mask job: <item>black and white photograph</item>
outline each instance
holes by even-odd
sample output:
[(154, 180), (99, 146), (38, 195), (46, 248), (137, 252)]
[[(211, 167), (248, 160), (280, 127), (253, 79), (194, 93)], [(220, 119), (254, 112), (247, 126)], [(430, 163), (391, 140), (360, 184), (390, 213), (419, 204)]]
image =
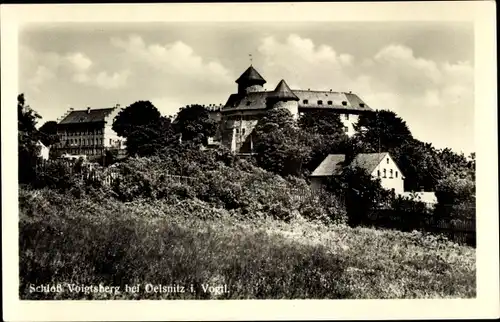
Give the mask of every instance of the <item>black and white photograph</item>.
[[(449, 307), (452, 314), (498, 315), (498, 275), (498, 238), (497, 170), (496, 121), (496, 78), (478, 73), (496, 70), (495, 55), (477, 48), (494, 48), (495, 37), (479, 38), (494, 33), (494, 14), (485, 17), (479, 28), (478, 15), (496, 7), (490, 2), (436, 3), (443, 19), (426, 17), (424, 7), (407, 3), (366, 3), (382, 13), (377, 20), (361, 2), (345, 8), (342, 3), (192, 4), (124, 5), (113, 14), (113, 4), (100, 9), (98, 5), (40, 7), (38, 16), (30, 5), (2, 6), (2, 188), (13, 191), (3, 198), (3, 221), (14, 229), (2, 248), (15, 250), (3, 278), (13, 283), (11, 301), (52, 305), (68, 303), (167, 303), (172, 311), (177, 303), (194, 303), (221, 308), (218, 303), (244, 303), (259, 300), (330, 300), (334, 306), (342, 300), (431, 300)], [(452, 311), (448, 300), (478, 301), (487, 298), (487, 310)], [(479, 266), (496, 259), (488, 272)], [(11, 30), (6, 21), (22, 20)], [(15, 47), (10, 56), (3, 55), (8, 46)], [(428, 306), (421, 301), (415, 315)], [(379, 316), (367, 311), (363, 318)], [(182, 317), (191, 316), (185, 306)]]

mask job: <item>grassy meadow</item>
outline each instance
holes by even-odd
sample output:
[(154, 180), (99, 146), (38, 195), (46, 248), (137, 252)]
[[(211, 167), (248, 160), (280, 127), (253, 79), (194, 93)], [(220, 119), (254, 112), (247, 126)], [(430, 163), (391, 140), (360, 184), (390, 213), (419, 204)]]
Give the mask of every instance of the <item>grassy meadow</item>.
[[(125, 202), (109, 198), (78, 198), (49, 189), (35, 190), (20, 187), (20, 299), (298, 299), (471, 298), (476, 296), (475, 249), (416, 232), (411, 233), (365, 228), (351, 228), (341, 223), (327, 224), (306, 219), (298, 213), (286, 221), (268, 217), (248, 216), (235, 216), (233, 212), (195, 197), (173, 201), (141, 199)], [(69, 291), (71, 285), (120, 286), (120, 293)], [(33, 285), (62, 285), (63, 292), (33, 292)], [(138, 291), (126, 291), (125, 286), (141, 285)], [(177, 286), (175, 293), (171, 288), (164, 293), (165, 286)], [(178, 291), (180, 286), (184, 287), (184, 292)]]

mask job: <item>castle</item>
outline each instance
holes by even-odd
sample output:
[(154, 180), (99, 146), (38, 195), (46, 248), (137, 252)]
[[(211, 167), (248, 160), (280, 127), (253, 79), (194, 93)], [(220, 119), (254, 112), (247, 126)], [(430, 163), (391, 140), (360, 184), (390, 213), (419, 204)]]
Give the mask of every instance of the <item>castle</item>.
[(297, 119), (301, 114), (316, 110), (329, 109), (338, 112), (347, 135), (352, 136), (355, 131), (353, 126), (357, 121), (360, 114), (374, 112), (370, 107), (355, 94), (342, 92), (305, 90), (291, 90), (285, 80), (281, 80), (273, 91), (267, 91), (262, 88), (266, 81), (259, 73), (252, 65), (236, 80), (238, 87), (237, 93), (231, 94), (223, 108), (209, 107), (210, 116), (220, 122), (217, 135), (213, 140), (237, 153), (252, 153), (254, 140), (252, 132), (259, 120), (269, 108), (284, 108), (290, 111), (293, 117)]

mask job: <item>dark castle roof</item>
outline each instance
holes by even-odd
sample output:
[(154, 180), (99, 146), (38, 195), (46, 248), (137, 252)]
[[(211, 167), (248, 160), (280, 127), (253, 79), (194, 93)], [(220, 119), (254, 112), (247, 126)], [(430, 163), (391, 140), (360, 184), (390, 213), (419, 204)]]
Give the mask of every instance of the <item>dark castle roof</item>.
[(80, 110), (75, 110), (70, 112), (64, 119), (59, 122), (59, 124), (64, 124), (85, 123), (104, 122), (106, 116), (110, 114), (115, 108), (104, 108), (100, 109)]
[(266, 83), (266, 82), (262, 76), (252, 67), (254, 66), (250, 66), (236, 81), (236, 83), (240, 84), (241, 83), (251, 83), (262, 84)]
[[(323, 91), (295, 90), (289, 90), (299, 99), (298, 106), (300, 110), (323, 108), (329, 108), (339, 110), (352, 111), (356, 112), (373, 111), (370, 107), (359, 98), (356, 94), (339, 92)], [(274, 95), (272, 91), (262, 91), (260, 92), (252, 92), (245, 94), (231, 94), (228, 99), (222, 111), (245, 110), (251, 110), (266, 109), (266, 101), (269, 96)]]
[(276, 99), (281, 100), (279, 99), (286, 100), (294, 100), (298, 101), (299, 99), (292, 91), (289, 87), (284, 80), (281, 80), (274, 91), (268, 95), (268, 98)]

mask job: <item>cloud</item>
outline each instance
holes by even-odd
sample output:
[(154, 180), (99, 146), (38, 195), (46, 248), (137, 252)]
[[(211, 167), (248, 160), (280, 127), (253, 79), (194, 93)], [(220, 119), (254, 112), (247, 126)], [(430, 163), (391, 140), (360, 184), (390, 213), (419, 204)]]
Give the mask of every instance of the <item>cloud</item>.
[[(26, 75), (25, 79), (28, 79), (28, 86), (34, 91), (39, 92), (44, 85), (51, 81), (57, 80), (62, 81), (68, 80), (78, 84), (97, 87), (105, 89), (112, 89), (122, 87), (126, 85), (130, 71), (126, 70), (110, 73), (106, 71), (99, 71), (94, 68), (94, 62), (85, 53), (79, 52), (60, 53), (52, 52), (35, 52), (28, 47), (22, 46), (21, 60), (24, 64), (22, 69)], [(31, 73), (32, 69), (36, 72)]]
[(127, 39), (115, 38), (111, 38), (112, 45), (125, 51), (133, 60), (147, 64), (165, 74), (172, 75), (182, 75), (182, 78), (186, 78), (195, 79), (209, 83), (222, 84), (233, 82), (232, 76), (228, 70), (218, 62), (212, 61), (206, 61), (200, 56), (195, 53), (193, 49), (182, 41), (178, 41), (167, 44), (157, 44), (159, 43), (146, 44), (140, 36), (136, 35), (130, 35)]
[(272, 36), (261, 39), (259, 51), (263, 57), (263, 75), (273, 88), (278, 81), (283, 78), (295, 88), (324, 90), (331, 89), (335, 91), (354, 91), (374, 109), (392, 109), (408, 123), (413, 134), (419, 139), (433, 143), (438, 147), (448, 146), (457, 150), (464, 149), (470, 151), (474, 150), (474, 131), (473, 127), (474, 109), (474, 69), (470, 62), (439, 62), (416, 56), (412, 48), (401, 44), (389, 44), (379, 49), (371, 58), (360, 61), (356, 60), (355, 53), (338, 53), (333, 47), (326, 44), (315, 44), (311, 39), (303, 38), (293, 33), (281, 41)]

